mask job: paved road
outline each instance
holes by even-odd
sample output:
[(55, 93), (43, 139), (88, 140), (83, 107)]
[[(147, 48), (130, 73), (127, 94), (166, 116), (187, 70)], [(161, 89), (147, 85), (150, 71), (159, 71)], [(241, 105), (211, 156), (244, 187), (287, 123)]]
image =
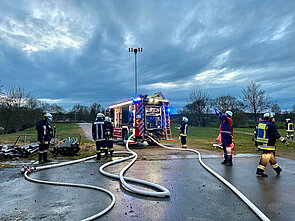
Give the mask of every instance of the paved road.
[[(231, 191), (202, 167), (194, 154), (165, 149), (158, 147), (132, 147), (139, 155), (139, 159), (126, 175), (150, 181), (166, 187), (171, 193), (171, 197), (163, 199), (139, 196), (128, 192), (121, 188), (118, 181), (105, 177), (99, 173), (98, 168), (103, 162), (91, 161), (74, 165), (32, 173), (32, 177), (46, 180), (90, 184), (100, 186), (113, 192), (116, 198), (116, 204), (110, 212), (101, 218), (101, 220), (259, 220), (253, 212)], [(26, 181), (19, 172), (19, 168), (0, 169), (0, 200), (1, 204), (0, 211), (0, 220), (79, 220), (92, 215), (104, 209), (110, 202), (109, 197), (103, 193), (83, 189), (36, 184)], [(279, 163), (283, 169), (283, 173), (278, 178), (270, 167), (265, 168), (270, 177), (266, 178), (256, 177), (255, 172), (258, 161), (258, 156), (244, 157), (246, 155), (235, 155), (233, 168), (220, 165), (221, 155), (211, 155), (204, 151), (206, 157), (204, 162), (234, 185), (243, 193), (272, 220), (294, 220), (295, 214), (295, 184), (295, 162), (287, 159), (278, 158)], [(125, 163), (106, 169), (117, 174), (124, 167)], [(114, 145), (116, 150), (122, 150), (123, 146)], [(107, 161), (103, 157), (102, 161)]]

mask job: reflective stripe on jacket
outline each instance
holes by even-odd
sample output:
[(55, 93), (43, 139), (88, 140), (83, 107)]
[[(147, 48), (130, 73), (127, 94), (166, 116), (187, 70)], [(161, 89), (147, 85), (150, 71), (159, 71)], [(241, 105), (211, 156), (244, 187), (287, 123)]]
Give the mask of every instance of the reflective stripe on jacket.
[(180, 136), (187, 136), (187, 132), (188, 124), (184, 122), (182, 122), (180, 129)]

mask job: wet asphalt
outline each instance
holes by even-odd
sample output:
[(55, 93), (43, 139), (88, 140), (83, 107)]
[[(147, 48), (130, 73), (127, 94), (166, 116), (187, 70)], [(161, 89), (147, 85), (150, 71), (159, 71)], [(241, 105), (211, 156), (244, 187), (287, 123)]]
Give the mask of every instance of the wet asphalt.
[[(131, 147), (140, 157), (133, 166), (127, 171), (126, 176), (142, 179), (159, 184), (167, 188), (172, 195), (168, 198), (158, 198), (141, 196), (128, 192), (122, 188), (117, 180), (106, 177), (99, 173), (98, 168), (110, 159), (103, 157), (101, 161), (92, 160), (87, 162), (32, 173), (31, 177), (45, 180), (89, 184), (105, 188), (113, 192), (116, 198), (116, 203), (112, 210), (98, 220), (260, 220), (257, 216), (227, 187), (200, 165), (196, 155), (190, 152), (167, 150), (160, 147)], [(20, 171), (20, 167), (8, 168), (0, 170), (0, 220), (80, 220), (99, 212), (108, 206), (111, 201), (108, 195), (101, 192), (79, 188), (55, 186), (33, 183), (25, 180)], [(259, 156), (237, 154), (234, 159), (234, 167), (221, 166), (221, 153), (210, 153), (201, 150), (204, 156), (203, 162), (234, 185), (271, 220), (294, 220), (295, 214), (295, 161), (278, 157), (277, 159), (284, 172), (278, 177), (271, 167), (267, 166), (266, 171), (268, 178), (257, 177), (255, 174), (257, 165), (259, 161)], [(118, 174), (127, 163), (123, 163), (109, 167), (105, 170)], [(124, 150), (123, 145), (115, 145), (115, 150)]]

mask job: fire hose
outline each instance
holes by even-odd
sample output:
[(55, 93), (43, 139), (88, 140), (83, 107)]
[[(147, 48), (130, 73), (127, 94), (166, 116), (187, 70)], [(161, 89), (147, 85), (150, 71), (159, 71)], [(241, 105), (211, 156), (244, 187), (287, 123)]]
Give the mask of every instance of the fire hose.
[[(123, 188), (131, 192), (143, 195), (157, 197), (169, 197), (170, 193), (167, 189), (159, 185), (150, 182), (128, 177), (124, 177), (124, 173), (133, 165), (137, 158), (137, 154), (129, 149), (128, 144), (133, 136), (132, 134), (128, 139), (126, 145), (126, 149), (129, 151), (118, 151), (114, 153), (123, 154), (131, 154), (131, 156), (104, 164), (98, 169), (102, 174), (112, 178), (119, 179), (121, 183)], [(59, 167), (86, 161), (94, 158), (97, 156), (91, 156), (86, 158), (81, 159), (57, 164), (42, 166), (27, 170), (24, 173), (25, 178), (30, 181), (38, 183), (45, 184), (76, 187), (93, 189), (99, 191), (105, 192), (111, 197), (112, 201), (110, 205), (102, 211), (83, 220), (92, 220), (97, 218), (103, 215), (109, 211), (113, 207), (115, 203), (115, 198), (113, 194), (109, 191), (105, 189), (96, 186), (81, 184), (65, 183), (46, 181), (34, 179), (27, 175), (34, 170), (38, 171), (51, 168)], [(156, 140), (149, 136), (151, 140), (163, 148), (175, 150), (190, 151), (198, 154), (198, 158), (201, 165), (212, 174), (232, 190), (262, 221), (267, 221), (271, 220), (265, 215), (249, 200), (236, 188), (230, 183), (210, 168), (203, 162), (201, 158), (201, 154), (196, 150), (190, 149), (177, 148), (166, 146), (156, 141)], [(131, 162), (121, 170), (119, 176), (114, 174), (109, 173), (103, 170), (105, 168), (111, 165), (119, 163), (128, 160), (134, 158)], [(137, 189), (128, 184), (126, 181), (145, 185), (161, 191), (159, 192), (151, 192)]]
[[(113, 153), (118, 154), (131, 154), (131, 156), (115, 161), (111, 161), (107, 163), (102, 165), (98, 170), (104, 175), (114, 178), (119, 179), (122, 184), (123, 188), (134, 193), (148, 196), (159, 197), (163, 197), (170, 196), (170, 192), (165, 188), (159, 185), (150, 182), (128, 177), (124, 177), (124, 173), (133, 165), (137, 158), (137, 154), (129, 149), (128, 144), (133, 135), (128, 138), (126, 145), (127, 151), (117, 151)], [(96, 158), (96, 155), (88, 157), (82, 159), (65, 162), (64, 163), (54, 164), (36, 167), (31, 167), (27, 168), (23, 171), (25, 178), (29, 181), (44, 184), (75, 187), (91, 189), (107, 193), (111, 198), (112, 200), (111, 204), (102, 211), (94, 215), (87, 218), (83, 219), (84, 221), (93, 220), (98, 218), (108, 212), (114, 206), (115, 202), (115, 198), (113, 194), (109, 191), (100, 187), (90, 185), (69, 183), (65, 183), (48, 181), (40, 180), (29, 177), (29, 173), (36, 171), (38, 171), (69, 165), (78, 163), (86, 161), (92, 159)], [(110, 165), (115, 164), (134, 158), (126, 167), (124, 167), (121, 171), (119, 176), (117, 175), (106, 172), (103, 169)], [(126, 181), (129, 181), (135, 183), (141, 184), (146, 186), (150, 186), (152, 188), (160, 190), (160, 192), (151, 192), (137, 189), (128, 184)]]
[(115, 202), (115, 198), (112, 192), (109, 191), (103, 188), (95, 186), (83, 184), (65, 183), (58, 182), (46, 181), (35, 179), (28, 176), (29, 173), (34, 171), (38, 171), (42, 170), (47, 169), (64, 166), (77, 163), (84, 162), (84, 161), (92, 159), (96, 157), (96, 154), (95, 156), (91, 156), (86, 158), (81, 159), (62, 163), (36, 167), (34, 168), (29, 168), (24, 171), (24, 175), (27, 180), (38, 183), (45, 184), (63, 186), (77, 187), (91, 189), (107, 193), (111, 198), (112, 201), (110, 205), (100, 212), (94, 215), (84, 219), (82, 220), (86, 221), (93, 220), (98, 218), (106, 213), (114, 206)]
[(166, 146), (158, 142), (153, 138), (150, 135), (149, 138), (158, 145), (164, 148), (174, 150), (190, 151), (195, 153), (198, 154), (198, 159), (201, 165), (208, 171), (222, 182), (229, 188), (246, 204), (261, 220), (266, 221), (270, 221), (270, 219), (263, 213), (244, 195), (235, 187), (225, 179), (209, 167), (202, 161), (200, 152), (196, 150), (192, 149), (177, 148), (173, 147)]
[[(100, 172), (105, 175), (116, 179), (119, 179), (122, 185), (122, 187), (128, 191), (142, 195), (148, 196), (159, 197), (169, 197), (170, 195), (170, 191), (165, 188), (157, 184), (152, 183), (147, 181), (136, 179), (134, 178), (124, 177), (124, 173), (133, 165), (136, 160), (138, 155), (134, 152), (129, 149), (128, 144), (134, 135), (131, 135), (128, 139), (126, 144), (126, 148), (128, 152), (124, 151), (114, 152), (117, 153), (125, 153), (132, 154), (131, 156), (119, 160), (113, 161), (111, 161), (101, 166), (99, 169)], [(119, 176), (103, 171), (105, 170), (102, 170), (108, 166), (122, 162), (131, 159), (133, 158), (133, 160), (126, 166), (121, 170)], [(155, 189), (159, 190), (159, 192), (153, 192), (141, 190), (133, 187), (126, 182), (126, 181), (130, 181), (134, 183), (142, 184), (146, 186), (149, 186)]]

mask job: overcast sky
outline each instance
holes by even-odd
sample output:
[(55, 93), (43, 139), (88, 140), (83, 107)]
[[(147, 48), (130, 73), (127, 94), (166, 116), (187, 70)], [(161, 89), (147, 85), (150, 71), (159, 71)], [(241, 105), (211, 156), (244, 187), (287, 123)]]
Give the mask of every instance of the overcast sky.
[(187, 103), (189, 93), (194, 89), (203, 89), (213, 98), (227, 94), (237, 97), (241, 97), (241, 90), (252, 80), (261, 84), (263, 89), (284, 109), (290, 109), (295, 103), (295, 1), (262, 0), (258, 1), (216, 0), (191, 1), (185, 0), (173, 1), (146, 0), (122, 1), (103, 0), (51, 1), (14, 1), (0, 0), (0, 82), (6, 89), (10, 86), (23, 87), (35, 97), (47, 102), (59, 104), (68, 109), (77, 103), (87, 105), (96, 102), (106, 107), (111, 103), (134, 95), (134, 54), (128, 52), (128, 47), (143, 47), (143, 53), (138, 53), (138, 92), (149, 95), (161, 90), (176, 111)]

